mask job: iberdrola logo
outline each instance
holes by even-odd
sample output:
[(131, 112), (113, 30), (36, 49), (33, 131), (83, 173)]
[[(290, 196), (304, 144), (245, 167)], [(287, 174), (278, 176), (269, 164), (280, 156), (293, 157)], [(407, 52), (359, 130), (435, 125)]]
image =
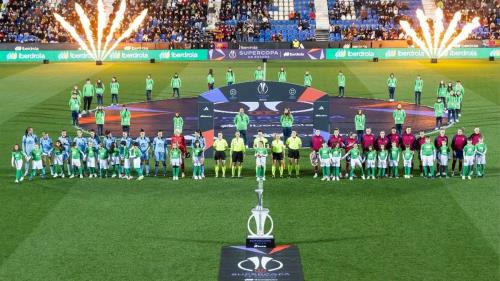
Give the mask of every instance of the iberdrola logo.
[(385, 57), (396, 57), (397, 55), (397, 51), (395, 50), (387, 50), (385, 54)]
[(345, 50), (339, 50), (335, 53), (335, 57), (338, 58), (343, 58), (347, 56), (347, 51)]
[(495, 49), (497, 50), (492, 50), (490, 53), (490, 57), (500, 57), (500, 49)]
[(109, 57), (112, 59), (117, 60), (121, 58), (121, 51), (117, 50), (115, 50), (112, 52), (111, 53)]
[(66, 51), (64, 52), (59, 53), (58, 58), (60, 60), (67, 60), (69, 57), (69, 52)]
[(163, 51), (165, 52), (161, 52), (159, 56), (160, 59), (163, 59), (168, 60), (169, 59), (171, 55), (170, 51)]
[(16, 60), (18, 56), (17, 52), (10, 52), (6, 55), (6, 59), (9, 60)]

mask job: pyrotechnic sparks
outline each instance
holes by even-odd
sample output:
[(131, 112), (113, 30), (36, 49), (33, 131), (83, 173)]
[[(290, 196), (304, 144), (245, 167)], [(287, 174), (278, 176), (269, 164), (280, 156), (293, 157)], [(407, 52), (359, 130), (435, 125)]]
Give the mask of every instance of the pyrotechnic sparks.
[(432, 59), (436, 59), (444, 56), (453, 48), (468, 37), (473, 30), (480, 26), (479, 18), (477, 17), (470, 22), (465, 24), (459, 34), (453, 37), (461, 17), (461, 12), (456, 12), (443, 35), (444, 27), (443, 18), (444, 18), (442, 9), (438, 8), (435, 13), (435, 17), (433, 20), (434, 31), (431, 35), (431, 27), (429, 26), (428, 17), (424, 15), (423, 11), (419, 9), (417, 10), (416, 15), (421, 27), (423, 39), (417, 35), (417, 34), (407, 21), (401, 21), (400, 23), (402, 28), (407, 35), (412, 38), (416, 45)]
[(75, 3), (75, 9), (79, 17), (81, 25), (85, 33), (86, 43), (81, 37), (73, 26), (57, 13), (53, 13), (55, 18), (88, 55), (97, 61), (104, 61), (118, 45), (122, 41), (130, 36), (135, 31), (138, 29), (147, 15), (147, 9), (143, 10), (132, 22), (123, 34), (118, 37), (110, 48), (108, 48), (111, 42), (114, 38), (114, 34), (121, 25), (125, 15), (126, 9), (126, 0), (121, 1), (119, 9), (116, 14), (109, 31), (104, 42), (103, 43), (104, 34), (104, 30), (108, 22), (108, 16), (105, 12), (103, 0), (97, 0), (97, 10), (98, 14), (97, 19), (97, 38), (95, 38), (91, 28), (90, 20), (81, 6), (77, 3)]

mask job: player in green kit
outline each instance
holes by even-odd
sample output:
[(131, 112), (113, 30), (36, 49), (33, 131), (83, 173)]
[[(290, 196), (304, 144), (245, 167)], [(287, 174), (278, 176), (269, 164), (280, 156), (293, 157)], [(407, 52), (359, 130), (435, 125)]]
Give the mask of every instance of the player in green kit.
[[(134, 142), (132, 147), (130, 151), (130, 158), (132, 161), (132, 165), (137, 175), (137, 180), (139, 181), (144, 179), (141, 163), (141, 159), (142, 153), (139, 147), (139, 143), (138, 142)], [(129, 177), (129, 180), (133, 178)]]
[(120, 142), (120, 159), (123, 164), (122, 167), (124, 175), (122, 177), (121, 172), (119, 178), (125, 179), (129, 179), (131, 178), (130, 173), (130, 151), (126, 141), (124, 140)]
[(443, 99), (438, 97), (436, 103), (434, 103), (434, 111), (436, 120), (435, 129), (435, 130), (439, 130), (441, 128), (442, 124), (442, 118), (444, 113), (445, 107), (443, 102), (442, 101)]
[(257, 66), (257, 68), (254, 73), (254, 80), (257, 81), (264, 81), (264, 72), (261, 67), (262, 66)]
[(32, 160), (32, 173), (30, 177), (29, 178), (30, 182), (36, 176), (37, 172), (37, 169), (41, 174), (41, 178), (44, 179), (45, 177), (45, 170), (43, 166), (43, 163), (42, 158), (43, 154), (42, 150), (39, 145), (39, 144), (35, 143), (34, 148), (28, 158)]
[(214, 142), (213, 146), (215, 151), (214, 153), (215, 167), (215, 177), (218, 178), (219, 176), (219, 169), (222, 169), (222, 177), (225, 177), (226, 168), (225, 164), (226, 158), (226, 151), (228, 147), (228, 145), (227, 141), (223, 138), (223, 135), (220, 131), (217, 138)]
[(411, 178), (411, 171), (413, 163), (413, 159), (414, 153), (411, 149), (410, 145), (407, 145), (405, 149), (402, 153), (403, 158), (404, 174), (404, 178), (408, 179)]
[(340, 176), (341, 160), (343, 156), (343, 150), (340, 146), (340, 142), (335, 142), (335, 147), (331, 149), (331, 157), (332, 161), (331, 166), (331, 179), (334, 180), (338, 181), (340, 180)]
[(434, 144), (432, 144), (429, 136), (425, 136), (425, 143), (421, 145), (420, 154), (422, 160), (423, 172), (423, 176), (426, 177), (430, 178), (434, 178), (435, 173), (434, 170), (434, 162), (436, 153), (435, 152), (435, 148)]
[(128, 109), (127, 107), (123, 107), (123, 108), (120, 112), (120, 117), (121, 121), (122, 131), (125, 132), (129, 133), (130, 129), (131, 113)]
[(104, 99), (104, 94), (105, 88), (104, 84), (101, 80), (97, 80), (95, 87), (95, 91), (97, 99), (97, 105), (103, 105)]
[(279, 73), (278, 71), (278, 82), (287, 82), (287, 74), (283, 66), (280, 69)]
[(385, 145), (382, 145), (378, 154), (378, 178), (382, 178), (386, 177), (386, 173), (388, 158), (388, 152), (385, 147)]
[(176, 112), (172, 120), (174, 132), (177, 131), (181, 134), (182, 134), (183, 129), (184, 121), (181, 115), (180, 116), (180, 112)]
[(271, 142), (272, 160), (272, 177), (275, 178), (276, 176), (276, 170), (277, 166), (278, 166), (280, 178), (282, 178), (283, 177), (284, 167), (285, 150), (286, 148), (278, 133), (276, 133), (275, 132), (273, 141)]
[(13, 147), (12, 153), (11, 162), (12, 167), (16, 169), (16, 176), (15, 183), (19, 183), (19, 182), (23, 181), (24, 177), (22, 175), (23, 159), (24, 161), (25, 156), (17, 143)]
[(399, 162), (401, 150), (398, 146), (397, 143), (393, 142), (389, 152), (389, 176), (392, 178), (399, 178)]
[(99, 165), (99, 177), (101, 178), (105, 177), (106, 178), (108, 177), (109, 163), (109, 151), (105, 148), (104, 143), (105, 142), (101, 142), (99, 145), (98, 153)]
[(54, 178), (60, 177), (63, 178), (65, 177), (64, 170), (64, 161), (65, 151), (61, 141), (57, 140), (55, 144), (55, 146), (53, 150), (54, 166)]
[(152, 93), (154, 84), (154, 80), (152, 79), (151, 74), (148, 74), (147, 78), (146, 79), (146, 101), (148, 101), (148, 102), (152, 100)]
[(444, 177), (448, 178), (448, 168), (449, 156), (451, 151), (449, 147), (448, 148), (447, 143), (444, 139), (441, 146), (439, 149), (439, 158), (438, 160), (440, 165), (439, 166), (439, 171), (436, 173), (442, 177)]
[(113, 173), (111, 177), (113, 178), (117, 177), (121, 177), (121, 167), (120, 152), (120, 148), (113, 142), (110, 147), (111, 160), (111, 164), (113, 169)]
[(338, 97), (343, 97), (345, 96), (346, 78), (342, 71), (339, 71), (339, 73), (337, 77), (338, 85), (339, 92)]
[(102, 106), (98, 106), (94, 114), (95, 114), (95, 119), (97, 130), (97, 134), (98, 136), (102, 136), (104, 131), (105, 117), (105, 111), (104, 111)]
[(193, 178), (196, 180), (200, 180), (204, 177), (202, 177), (202, 172), (201, 168), (203, 159), (203, 148), (202, 148), (199, 140), (195, 140), (192, 150), (193, 171)]
[(112, 77), (112, 79), (110, 83), (111, 102), (111, 106), (120, 104), (119, 103), (118, 97), (119, 93), (120, 85), (116, 77)]
[(180, 89), (182, 85), (182, 81), (178, 74), (179, 73), (175, 73), (173, 77), (171, 78), (170, 85), (172, 89), (172, 97), (180, 98)]
[(420, 105), (421, 103), (421, 97), (423, 89), (424, 83), (424, 82), (420, 75), (418, 75), (415, 81), (414, 89), (415, 97), (415, 103), (416, 105)]
[(375, 179), (376, 177), (376, 168), (377, 152), (378, 151), (374, 150), (372, 145), (370, 145), (366, 154), (365, 164), (367, 179)]
[(82, 93), (84, 100), (83, 109), (83, 113), (85, 113), (90, 110), (93, 98), (95, 93), (95, 89), (93, 85), (91, 83), (90, 79), (87, 79), (86, 82), (82, 88)]
[(87, 166), (87, 170), (89, 174), (89, 178), (97, 177), (96, 169), (97, 149), (94, 145), (94, 142), (89, 142), (85, 152), (84, 154), (84, 158), (86, 161)]
[(308, 71), (306, 71), (304, 77), (304, 86), (307, 87), (311, 87), (312, 85), (312, 81), (313, 81), (312, 77)]
[(326, 181), (324, 180), (330, 181), (330, 177), (331, 157), (331, 151), (326, 142), (323, 142), (322, 147), (320, 148), (318, 152), (320, 160), (320, 165), (322, 169), (322, 181)]
[(73, 142), (70, 151), (71, 163), (72, 171), (70, 177), (70, 178), (74, 178), (77, 173), (78, 173), (80, 178), (83, 178), (83, 169), (81, 160), (82, 152), (78, 147), (76, 142)]
[(467, 142), (463, 150), (464, 154), (464, 166), (462, 172), (462, 179), (464, 179), (467, 177), (470, 181), (473, 171), (474, 159), (476, 155), (476, 148), (472, 143), (472, 139), (468, 139)]
[(486, 160), (487, 147), (485, 143), (484, 144), (484, 140), (481, 136), (481, 138), (479, 138), (478, 142), (475, 146), (476, 152), (475, 158), (475, 162), (476, 166), (475, 165), (476, 172), (476, 176), (478, 177), (482, 177), (484, 176)]
[(361, 174), (362, 179), (365, 180), (365, 177), (362, 165), (363, 160), (361, 155), (362, 155), (357, 143), (354, 143), (353, 147), (349, 151), (346, 155), (344, 155), (342, 159), (347, 158), (347, 156), (350, 156), (350, 163), (349, 180), (353, 180), (353, 177), (355, 173), (356, 168), (359, 167)]
[(232, 70), (230, 66), (226, 73), (226, 80), (227, 86), (231, 86), (232, 84), (236, 83), (235, 76), (234, 72)]
[(172, 144), (172, 148), (169, 153), (170, 160), (172, 167), (173, 180), (175, 181), (179, 180), (180, 169), (182, 158), (181, 160), (182, 153), (180, 149), (178, 147), (177, 143)]
[(214, 76), (213, 71), (214, 70), (210, 69), (209, 70), (207, 77), (208, 90), (213, 90), (214, 88), (215, 80)]
[(256, 166), (256, 173), (257, 181), (261, 180), (265, 181), (266, 164), (266, 160), (268, 155), (268, 151), (263, 141), (262, 140), (258, 142), (257, 147), (255, 150)]

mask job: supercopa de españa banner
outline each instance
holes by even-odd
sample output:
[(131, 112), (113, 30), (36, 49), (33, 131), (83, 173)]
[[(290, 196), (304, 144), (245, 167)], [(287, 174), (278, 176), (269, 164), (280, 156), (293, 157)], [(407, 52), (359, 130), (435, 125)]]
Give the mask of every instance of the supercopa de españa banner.
[[(148, 61), (152, 59), (159, 61), (198, 61), (215, 60), (219, 61), (224, 60), (259, 60), (264, 58), (268, 59), (293, 60), (370, 60), (376, 57), (380, 59), (427, 59), (425, 53), (419, 49), (411, 48), (383, 48), (377, 49), (361, 48), (359, 49), (319, 49), (297, 50), (274, 50), (270, 49), (258, 50), (223, 50), (219, 49), (207, 50), (202, 49), (198, 50), (116, 50), (111, 53), (107, 60), (110, 61)], [(80, 50), (11, 50), (7, 51), (0, 51), (0, 62), (39, 62), (46, 59), (52, 62), (89, 62), (94, 60), (85, 52)], [(490, 57), (500, 58), (500, 48), (457, 48), (452, 50), (442, 59), (486, 59)]]

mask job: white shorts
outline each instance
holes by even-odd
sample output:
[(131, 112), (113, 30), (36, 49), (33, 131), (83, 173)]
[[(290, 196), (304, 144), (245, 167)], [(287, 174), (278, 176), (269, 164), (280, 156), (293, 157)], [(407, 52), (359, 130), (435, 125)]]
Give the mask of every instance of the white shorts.
[(20, 160), (14, 160), (14, 167), (15, 165), (16, 170), (21, 170), (23, 166), (23, 161), (22, 159)]
[(130, 160), (128, 159), (124, 159), (123, 162), (123, 168), (125, 169), (129, 169), (130, 167)]
[(442, 166), (448, 166), (448, 163), (449, 159), (448, 155), (440, 155), (440, 156), (439, 160), (440, 158), (439, 164)]
[(330, 167), (331, 165), (331, 160), (329, 159), (321, 159), (320, 162), (321, 167)]
[(58, 156), (54, 156), (54, 164), (57, 165), (63, 165), (64, 161), (64, 154), (62, 154)]
[(170, 161), (172, 166), (180, 166), (181, 164), (181, 160), (179, 159), (171, 159)]
[(389, 160), (389, 166), (392, 167), (397, 167), (399, 165), (399, 161), (395, 160)]
[(196, 166), (201, 166), (203, 158), (201, 157), (193, 157), (193, 165)]
[(476, 155), (475, 163), (481, 165), (487, 164), (486, 163), (486, 156), (484, 155)]
[(375, 168), (376, 165), (375, 160), (366, 160), (366, 168)]
[(81, 160), (79, 159), (72, 159), (71, 161), (71, 165), (77, 167), (81, 167)]
[(43, 169), (43, 167), (42, 160), (33, 160), (32, 163), (32, 169), (35, 170), (39, 170)]
[(99, 165), (101, 169), (107, 169), (109, 168), (108, 161), (107, 159), (99, 159)]
[(256, 157), (256, 166), (266, 166), (266, 161), (267, 157)]
[(470, 166), (474, 165), (474, 156), (464, 156), (464, 165), (466, 166)]
[(362, 164), (359, 158), (357, 159), (351, 159), (350, 163), (351, 167), (351, 169), (356, 168), (356, 166), (362, 167)]
[(387, 160), (379, 160), (378, 163), (378, 168), (385, 168), (383, 169), (387, 168)]
[(434, 156), (423, 156), (421, 157), (422, 159), (422, 165), (425, 166), (433, 166), (434, 164)]
[(96, 160), (93, 156), (92, 158), (87, 158), (87, 162), (86, 160), (87, 166), (89, 168), (95, 168), (96, 166)]
[(136, 157), (135, 159), (134, 157), (132, 161), (134, 169), (140, 169), (141, 167), (141, 159), (140, 157)]
[(405, 160), (404, 158), (403, 162), (404, 160), (404, 167), (412, 167), (413, 162), (411, 158), (411, 160)]
[(332, 162), (331, 166), (334, 167), (340, 167), (341, 165), (341, 157), (332, 157)]
[(111, 159), (111, 164), (114, 165), (120, 165), (120, 160), (119, 156), (113, 156)]

